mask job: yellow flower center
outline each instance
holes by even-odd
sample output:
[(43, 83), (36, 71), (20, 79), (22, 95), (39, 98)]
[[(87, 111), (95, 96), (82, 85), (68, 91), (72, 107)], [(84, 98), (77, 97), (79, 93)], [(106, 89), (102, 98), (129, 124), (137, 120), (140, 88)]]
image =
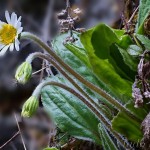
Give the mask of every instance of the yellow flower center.
[(4, 24), (0, 30), (0, 42), (3, 44), (7, 45), (14, 42), (17, 32), (17, 31), (12, 25), (8, 24)]

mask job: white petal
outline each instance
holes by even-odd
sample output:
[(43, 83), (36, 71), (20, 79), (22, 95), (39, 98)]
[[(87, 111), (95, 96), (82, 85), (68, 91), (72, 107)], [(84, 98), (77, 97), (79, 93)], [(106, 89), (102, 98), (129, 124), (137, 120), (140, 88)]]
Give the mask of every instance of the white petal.
[(15, 17), (15, 13), (13, 12), (11, 15), (11, 24), (12, 22), (13, 21)]
[(3, 56), (6, 52), (8, 49), (10, 45), (8, 45), (4, 47), (0, 52), (0, 56)]
[(16, 41), (19, 45), (20, 43), (19, 39), (18, 41), (18, 36), (15, 37), (15, 43)]
[(22, 17), (20, 16), (17, 21), (20, 22)]
[(20, 34), (22, 32), (23, 28), (24, 27), (20, 27), (17, 31), (17, 34)]
[(0, 46), (5, 44), (1, 43), (0, 42)]
[(17, 15), (15, 13), (13, 24), (14, 27), (16, 23), (17, 25)]
[(13, 42), (10, 46), (10, 51), (13, 51), (14, 49), (14, 44)]
[(4, 44), (3, 46), (0, 46), (0, 51), (4, 48)]
[(19, 45), (20, 43), (17, 38), (15, 42), (15, 47), (16, 51), (19, 51)]
[(16, 27), (18, 30), (21, 26), (21, 22), (18, 22), (16, 26)]
[(15, 25), (15, 24), (17, 20), (17, 15), (13, 12), (11, 16), (11, 20), (10, 24)]
[(5, 45), (0, 43), (0, 47), (3, 46)]
[(5, 16), (8, 23), (10, 23), (11, 19), (10, 21), (10, 16), (8, 11), (5, 11)]
[[(21, 16), (18, 18), (18, 20), (15, 22), (14, 27), (16, 28), (18, 26), (18, 28), (22, 26), (18, 26), (18, 24), (21, 25)], [(20, 23), (20, 24), (19, 23)]]
[(7, 24), (4, 22), (0, 21), (0, 30), (2, 28), (4, 24)]
[(0, 23), (1, 26), (7, 23), (1, 21), (0, 21)]
[[(18, 40), (18, 33), (15, 38), (15, 42), (17, 40)], [(17, 42), (18, 42), (18, 41), (17, 41)]]

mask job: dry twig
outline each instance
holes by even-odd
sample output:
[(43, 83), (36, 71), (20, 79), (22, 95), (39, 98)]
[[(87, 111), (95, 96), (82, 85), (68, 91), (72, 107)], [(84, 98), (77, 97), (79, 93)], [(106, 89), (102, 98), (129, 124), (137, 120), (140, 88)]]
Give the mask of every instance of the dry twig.
[(18, 121), (17, 117), (15, 112), (14, 111), (14, 115), (17, 125), (21, 138), (24, 149), (25, 150), (27, 150), (23, 137), (21, 131)]
[(6, 142), (1, 146), (0, 147), (1, 150), (7, 145), (11, 142), (19, 135), (19, 131), (17, 132)]

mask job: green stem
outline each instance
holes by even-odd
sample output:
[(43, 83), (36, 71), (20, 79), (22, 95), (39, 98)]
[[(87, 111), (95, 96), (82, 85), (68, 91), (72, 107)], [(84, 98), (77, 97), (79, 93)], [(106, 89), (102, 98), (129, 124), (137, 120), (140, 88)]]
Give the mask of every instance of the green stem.
[(134, 33), (132, 36), (134, 40), (137, 45), (138, 46), (142, 49), (143, 49), (139, 42), (138, 41)]
[[(97, 111), (93, 111), (93, 114), (94, 112), (96, 116), (97, 115), (97, 114), (101, 116), (99, 116), (96, 117), (99, 117), (99, 119), (103, 119), (103, 121), (102, 121), (103, 123), (106, 119), (104, 121), (104, 119), (103, 115), (101, 115), (100, 114), (100, 113), (96, 110), (101, 110), (98, 104), (93, 101), (88, 95), (87, 93), (82, 90), (83, 89), (79, 87), (71, 77), (66, 74), (68, 73), (64, 73), (66, 72), (62, 69), (61, 68), (51, 57), (52, 56), (49, 56), (39, 52), (36, 52), (31, 54), (27, 57), (26, 61), (28, 61), (28, 59), (32, 60), (38, 57), (39, 58), (45, 59), (51, 63), (63, 76), (67, 78), (70, 82), (71, 83), (75, 86), (78, 91), (79, 89), (79, 93), (80, 91), (82, 95), (83, 94), (87, 99), (88, 100), (98, 109), (94, 109), (95, 110)], [(39, 95), (41, 90), (43, 86), (44, 85), (40, 85), (40, 86), (36, 88), (38, 89), (34, 91), (37, 91), (32, 94), (34, 95)], [(108, 123), (111, 121), (107, 120), (109, 121), (105, 122), (108, 125), (107, 128), (109, 127), (109, 130), (111, 130), (111, 125)], [(120, 136), (118, 134), (115, 136), (119, 136), (118, 138), (120, 138)], [(78, 96), (76, 97), (81, 98), (81, 95), (80, 97)], [(91, 107), (89, 108), (92, 110), (93, 110)], [(86, 100), (82, 101), (85, 102), (85, 101)]]
[(64, 62), (52, 49), (39, 38), (36, 36), (28, 32), (24, 32), (21, 34), (21, 38), (25, 38), (30, 39), (37, 43), (38, 44), (50, 54), (53, 58), (55, 60), (66, 70), (82, 83), (92, 90), (94, 91), (103, 97), (109, 102), (117, 109), (121, 111), (123, 111), (132, 118), (137, 120), (138, 122), (139, 120), (136, 116), (131, 113), (133, 112), (131, 112), (120, 103), (104, 91), (98, 87), (86, 80), (72, 69), (72, 68), (65, 63)]
[(33, 60), (34, 59), (38, 57), (39, 58), (45, 59), (51, 63), (66, 79), (68, 79), (69, 82), (70, 80), (70, 84), (71, 82), (73, 86), (83, 95), (98, 109), (100, 110), (101, 109), (99, 105), (83, 90), (68, 74), (57, 64), (58, 63), (54, 61), (51, 56), (49, 56), (39, 52), (36, 52), (31, 54), (27, 57), (26, 61), (32, 60), (31, 63)]
[(95, 107), (92, 107), (94, 106), (90, 103), (81, 95), (73, 89), (61, 83), (56, 82), (52, 81), (46, 81), (44, 82), (43, 82), (37, 86), (37, 87), (34, 91), (32, 95), (32, 96), (36, 96), (36, 97), (40, 95), (42, 88), (48, 85), (57, 86), (63, 89), (64, 89), (69, 92), (75, 96), (80, 100), (87, 106), (89, 107), (87, 108), (90, 108), (93, 113), (96, 114), (97, 118), (98, 116), (99, 121), (103, 122), (103, 123), (106, 127), (114, 136), (120, 143), (125, 149), (129, 149), (131, 150), (133, 149), (129, 143), (128, 143), (126, 139), (125, 139), (111, 128), (111, 125), (107, 119), (105, 119), (105, 117), (99, 113)]

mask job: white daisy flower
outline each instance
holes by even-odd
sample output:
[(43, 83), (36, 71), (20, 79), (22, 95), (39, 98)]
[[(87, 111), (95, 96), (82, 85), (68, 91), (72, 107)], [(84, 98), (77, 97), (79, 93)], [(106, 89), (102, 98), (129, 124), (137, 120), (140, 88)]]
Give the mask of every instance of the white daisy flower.
[(23, 27), (21, 27), (21, 15), (18, 19), (17, 16), (14, 12), (10, 16), (8, 11), (5, 11), (5, 15), (7, 23), (0, 21), (0, 56), (4, 55), (7, 50), (10, 49), (10, 51), (13, 51), (14, 47), (18, 52), (19, 50), (19, 46), (20, 42), (19, 42), (18, 38), (23, 29)]

